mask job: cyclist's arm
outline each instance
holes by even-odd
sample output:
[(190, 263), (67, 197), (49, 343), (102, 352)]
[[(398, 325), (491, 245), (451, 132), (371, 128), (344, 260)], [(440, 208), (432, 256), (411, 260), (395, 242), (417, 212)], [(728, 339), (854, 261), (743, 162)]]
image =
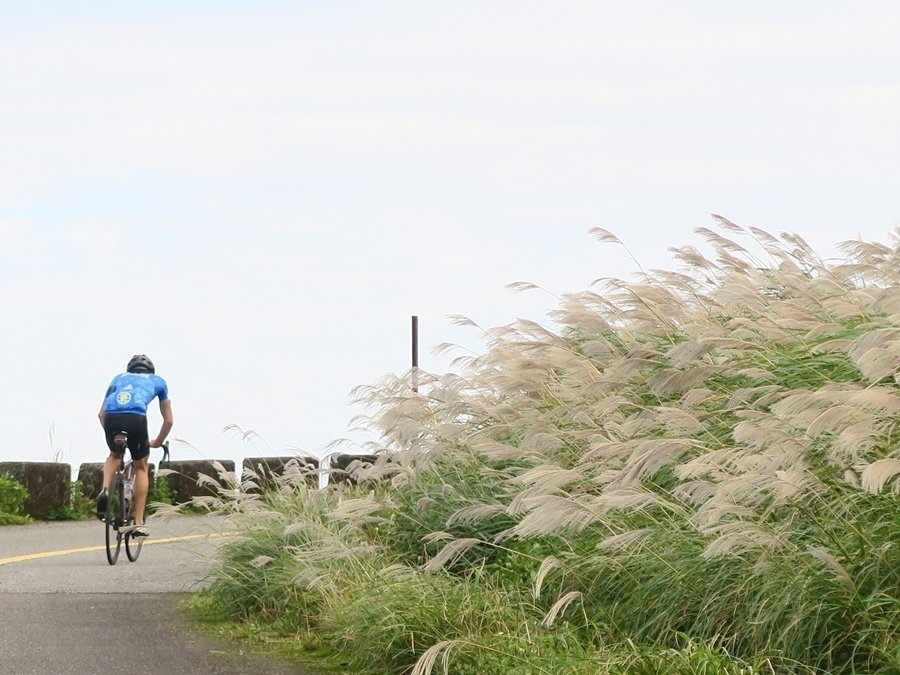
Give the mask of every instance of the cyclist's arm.
[(107, 390), (101, 403), (100, 409), (98, 415), (99, 420), (102, 428), (104, 427), (105, 417), (105, 408), (107, 399), (114, 389), (115, 384), (115, 380), (109, 385)]
[(171, 403), (171, 399), (159, 400), (159, 407), (163, 420), (159, 433), (155, 439), (150, 442), (150, 447), (155, 448), (162, 447), (173, 425), (173, 416)]

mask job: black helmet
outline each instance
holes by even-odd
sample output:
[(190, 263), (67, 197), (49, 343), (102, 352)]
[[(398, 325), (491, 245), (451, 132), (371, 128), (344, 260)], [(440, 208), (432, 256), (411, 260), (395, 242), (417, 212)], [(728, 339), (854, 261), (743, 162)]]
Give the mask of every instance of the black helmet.
[(127, 364), (127, 372), (132, 373), (144, 373), (155, 374), (155, 368), (153, 362), (146, 355), (140, 354), (138, 355), (134, 355)]

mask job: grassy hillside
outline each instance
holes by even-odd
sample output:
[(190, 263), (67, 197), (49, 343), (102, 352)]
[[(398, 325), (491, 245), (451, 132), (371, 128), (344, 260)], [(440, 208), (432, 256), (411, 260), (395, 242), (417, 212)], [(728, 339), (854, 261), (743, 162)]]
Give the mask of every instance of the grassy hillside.
[[(381, 458), (357, 487), (310, 492), (289, 476), (278, 493), (262, 498), (234, 493), (221, 501), (247, 536), (226, 548), (207, 602), (223, 616), (287, 635), (335, 654), (345, 671), (361, 673), (899, 673), (900, 662), (900, 247), (852, 241), (841, 246), (847, 259), (827, 264), (797, 236), (776, 237), (717, 219), (724, 235), (702, 228), (710, 258), (691, 247), (673, 249), (678, 271), (643, 271), (637, 281), (602, 280), (591, 291), (566, 295), (554, 315), (556, 330), (528, 321), (486, 332), (486, 353), (459, 361), (462, 375), (419, 377), (419, 392), (411, 391), (408, 377), (391, 377), (356, 392), (369, 411), (361, 422), (378, 432)], [(593, 231), (603, 243), (621, 245), (610, 232)]]

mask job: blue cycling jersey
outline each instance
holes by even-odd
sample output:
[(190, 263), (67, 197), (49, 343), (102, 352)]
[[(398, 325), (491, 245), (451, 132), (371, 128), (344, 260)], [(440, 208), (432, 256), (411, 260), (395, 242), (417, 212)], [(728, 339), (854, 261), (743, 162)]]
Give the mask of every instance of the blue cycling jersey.
[(158, 396), (161, 402), (168, 399), (168, 388), (164, 379), (154, 374), (136, 373), (129, 373), (125, 372), (114, 377), (106, 393), (104, 413), (130, 413), (146, 415), (148, 405)]

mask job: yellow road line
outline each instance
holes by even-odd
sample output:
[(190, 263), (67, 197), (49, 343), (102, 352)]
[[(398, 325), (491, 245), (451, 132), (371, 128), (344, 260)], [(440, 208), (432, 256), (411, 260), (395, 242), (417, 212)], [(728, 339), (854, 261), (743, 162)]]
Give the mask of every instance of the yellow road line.
[[(6, 558), (0, 558), (0, 566), (13, 563), (39, 559), (69, 555), (79, 553), (101, 551), (105, 550), (105, 545), (67, 549), (20, 555)], [(235, 532), (226, 532), (224, 533), (216, 533), (189, 535), (145, 540), (144, 545), (170, 543), (187, 541), (206, 538), (212, 538), (234, 536)]]

